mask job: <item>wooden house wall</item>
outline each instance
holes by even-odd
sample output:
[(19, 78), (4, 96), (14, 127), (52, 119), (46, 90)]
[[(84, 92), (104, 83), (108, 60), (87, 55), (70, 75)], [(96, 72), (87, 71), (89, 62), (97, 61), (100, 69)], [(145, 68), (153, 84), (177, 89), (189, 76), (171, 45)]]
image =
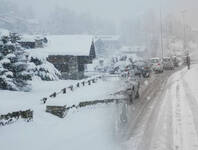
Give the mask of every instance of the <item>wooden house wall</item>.
[(96, 55), (94, 43), (92, 41), (92, 44), (90, 50), (89, 56), (81, 56), (63, 55), (52, 55), (48, 57), (48, 61), (52, 63), (62, 74), (63, 79), (80, 79), (84, 78), (85, 64), (90, 64), (95, 57), (96, 59)]
[(67, 55), (63, 56), (60, 55), (56, 56), (53, 55), (48, 57), (48, 61), (52, 63), (62, 74), (62, 78), (65, 79), (79, 79), (83, 78), (84, 74), (84, 69), (81, 65), (81, 70), (79, 70), (79, 66), (78, 57), (76, 56), (71, 56)]

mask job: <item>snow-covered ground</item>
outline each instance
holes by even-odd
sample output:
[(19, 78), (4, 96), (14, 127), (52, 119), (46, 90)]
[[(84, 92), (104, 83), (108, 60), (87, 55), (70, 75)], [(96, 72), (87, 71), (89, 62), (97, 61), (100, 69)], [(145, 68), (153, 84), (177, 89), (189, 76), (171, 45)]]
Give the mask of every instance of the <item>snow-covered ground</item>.
[[(198, 150), (198, 92), (198, 79), (197, 81), (198, 73), (198, 64), (194, 63), (196, 64), (192, 65), (190, 70), (187, 70), (187, 67), (186, 67), (170, 76), (167, 81), (164, 77), (160, 79), (165, 81), (163, 81), (160, 90), (156, 90), (158, 92), (152, 96), (144, 107), (144, 110), (140, 112), (138, 119), (134, 123), (136, 125), (128, 129), (129, 139), (123, 144), (125, 149), (136, 150)], [(193, 62), (197, 62), (197, 52), (193, 52), (192, 58)], [(131, 121), (131, 126), (133, 123), (133, 121)], [(155, 87), (153, 87), (154, 91)]]
[[(93, 106), (93, 107), (82, 108), (78, 110), (71, 110), (64, 119), (61, 119), (45, 112), (45, 105), (41, 104), (40, 99), (47, 96), (68, 86), (79, 81), (53, 81), (47, 82), (35, 80), (33, 82), (33, 88), (32, 92), (22, 92), (0, 91), (0, 114), (4, 114), (15, 111), (31, 109), (34, 110), (34, 120), (28, 123), (20, 120), (8, 126), (0, 127), (0, 149), (5, 150), (36, 150), (55, 150), (53, 149), (63, 150), (67, 149), (72, 150), (78, 150), (82, 149), (99, 150), (103, 149), (107, 150), (118, 149), (120, 145), (116, 144), (115, 132), (116, 110), (117, 106), (114, 104)], [(57, 96), (57, 98), (48, 100), (46, 105), (71, 105), (82, 101), (102, 99), (105, 98), (113, 98), (112, 93), (113, 94), (125, 88), (124, 82), (115, 76), (114, 78), (106, 78), (99, 80), (94, 84), (76, 89), (72, 92), (70, 91), (66, 94)]]

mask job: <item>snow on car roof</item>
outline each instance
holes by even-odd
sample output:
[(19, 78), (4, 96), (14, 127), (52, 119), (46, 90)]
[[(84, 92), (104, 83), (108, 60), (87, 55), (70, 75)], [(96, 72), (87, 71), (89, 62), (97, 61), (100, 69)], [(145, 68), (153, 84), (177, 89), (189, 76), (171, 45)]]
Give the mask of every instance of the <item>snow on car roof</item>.
[(156, 58), (151, 58), (151, 60), (154, 60), (159, 59), (157, 60), (161, 59), (158, 57), (154, 57)]
[(170, 59), (170, 57), (163, 57), (163, 59)]

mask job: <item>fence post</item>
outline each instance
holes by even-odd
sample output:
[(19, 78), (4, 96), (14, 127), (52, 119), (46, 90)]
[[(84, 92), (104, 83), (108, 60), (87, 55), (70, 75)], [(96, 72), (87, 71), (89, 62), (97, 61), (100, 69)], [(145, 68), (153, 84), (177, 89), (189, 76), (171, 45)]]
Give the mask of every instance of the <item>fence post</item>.
[(73, 85), (71, 85), (70, 87), (69, 85), (70, 90), (73, 91)]
[(46, 103), (47, 99), (45, 96), (42, 100), (44, 104)]
[(55, 98), (57, 94), (56, 93), (55, 91), (54, 93), (50, 95), (51, 99), (53, 96)]
[(78, 89), (80, 87), (80, 83), (77, 83), (76, 87), (77, 85)]
[(89, 79), (88, 81), (88, 85), (91, 85), (91, 81)]
[(66, 88), (62, 89), (63, 93), (64, 94), (66, 94)]

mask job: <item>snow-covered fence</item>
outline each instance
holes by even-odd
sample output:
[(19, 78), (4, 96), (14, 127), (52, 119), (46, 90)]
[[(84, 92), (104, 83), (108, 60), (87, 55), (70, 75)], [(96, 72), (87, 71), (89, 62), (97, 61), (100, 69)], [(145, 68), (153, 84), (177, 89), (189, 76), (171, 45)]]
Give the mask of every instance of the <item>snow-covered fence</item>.
[(73, 91), (77, 88), (79, 88), (83, 87), (87, 85), (89, 86), (97, 82), (97, 80), (101, 79), (104, 77), (102, 76), (94, 76), (94, 77), (86, 79), (87, 80), (83, 80), (79, 82), (78, 81), (75, 85), (71, 85), (67, 87), (62, 89), (58, 92), (53, 92), (53, 93), (48, 96), (50, 97), (45, 97), (41, 99), (42, 103), (45, 104), (49, 98), (55, 98), (60, 94), (67, 94), (68, 89), (69, 91)]
[(8, 125), (15, 122), (16, 121), (21, 118), (22, 119), (23, 119), (28, 122), (32, 120), (33, 118), (33, 111), (29, 109), (25, 111), (20, 111), (9, 113), (5, 115), (0, 115), (0, 126), (3, 126)]
[(122, 103), (127, 101), (127, 99), (123, 99), (125, 98), (121, 99), (107, 99), (99, 100), (85, 101), (81, 102), (77, 105), (72, 105), (71, 107), (67, 107), (67, 111), (68, 110), (75, 108), (76, 109), (85, 107), (92, 106), (100, 104), (105, 104), (116, 103), (117, 104)]
[(84, 107), (93, 106), (100, 104), (108, 104), (115, 103), (117, 104), (122, 103), (127, 101), (127, 99), (105, 99), (103, 100), (99, 100), (85, 101), (81, 102), (77, 105), (73, 105), (68, 107), (65, 106), (67, 105), (61, 106), (46, 106), (46, 112), (49, 113), (50, 113), (61, 118), (64, 118), (68, 112), (69, 110), (74, 109), (79, 109)]

